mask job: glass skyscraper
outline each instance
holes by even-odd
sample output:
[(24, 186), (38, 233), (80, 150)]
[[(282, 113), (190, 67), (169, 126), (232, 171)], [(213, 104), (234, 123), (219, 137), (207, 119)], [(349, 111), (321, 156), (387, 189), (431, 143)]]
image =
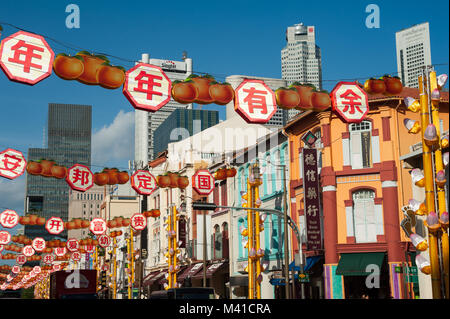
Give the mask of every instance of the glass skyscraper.
[(219, 112), (211, 110), (175, 109), (155, 131), (153, 135), (154, 139), (154, 152), (153, 157), (156, 158), (159, 153), (167, 149), (168, 144), (174, 142), (182, 140), (202, 131), (219, 123)]
[[(32, 160), (49, 159), (54, 160), (58, 165), (62, 165), (68, 168), (77, 163), (90, 167), (91, 161), (91, 138), (92, 116), (92, 106), (88, 105), (60, 104), (56, 104), (50, 103), (48, 111), (47, 148), (32, 148), (28, 149), (28, 161)], [(51, 177), (38, 176), (27, 174), (26, 181), (25, 213), (36, 213), (48, 219), (53, 216), (62, 218), (66, 222), (68, 217), (69, 186), (64, 179), (58, 179)], [(50, 234), (41, 226), (31, 226), (27, 225), (25, 228), (25, 235), (31, 238), (38, 237), (42, 237), (47, 240), (55, 236)], [(64, 238), (68, 235), (65, 231), (59, 235)]]

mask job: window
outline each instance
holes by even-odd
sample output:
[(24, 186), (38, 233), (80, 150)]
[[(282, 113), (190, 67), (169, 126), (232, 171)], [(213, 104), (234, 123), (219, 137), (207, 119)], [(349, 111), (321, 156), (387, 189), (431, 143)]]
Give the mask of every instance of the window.
[(350, 158), (351, 164), (353, 169), (367, 168), (372, 166), (371, 141), (371, 132), (372, 128), (371, 122), (367, 121), (363, 121), (360, 123), (352, 123), (349, 125), (350, 137)]
[(275, 181), (276, 187), (276, 191), (280, 191), (281, 190), (282, 182), (283, 179), (282, 174), (283, 168), (280, 166), (279, 166), (281, 163), (281, 159), (280, 150), (277, 150), (275, 153), (275, 164), (276, 162), (277, 166), (275, 166), (275, 176), (276, 180)]
[(265, 159), (266, 165), (267, 184), (267, 192), (266, 194), (268, 195), (272, 193), (272, 183), (273, 177), (272, 172), (272, 168), (270, 154), (267, 154)]
[(375, 206), (374, 204), (375, 192), (371, 190), (367, 189), (362, 189), (364, 190), (359, 190), (353, 193), (353, 215), (354, 231), (356, 243), (377, 242), (376, 233)]

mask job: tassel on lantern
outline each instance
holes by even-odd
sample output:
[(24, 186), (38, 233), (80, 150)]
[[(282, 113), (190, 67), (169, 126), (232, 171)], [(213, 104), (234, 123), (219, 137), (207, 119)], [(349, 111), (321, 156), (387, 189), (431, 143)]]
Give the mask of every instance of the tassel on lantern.
[(414, 234), (411, 234), (410, 239), (415, 248), (420, 251), (425, 251), (428, 247), (427, 241), (422, 237), (420, 235), (416, 234), (412, 233)]
[(425, 185), (425, 179), (423, 174), (421, 170), (417, 168), (415, 169), (413, 169), (410, 174), (411, 174), (412, 180), (415, 185), (419, 187), (424, 187)]
[(439, 220), (435, 212), (430, 212), (427, 217), (425, 222), (424, 223), (429, 230), (431, 232), (435, 232), (439, 230), (440, 226)]
[(429, 275), (431, 272), (431, 266), (429, 261), (421, 254), (417, 254), (415, 260), (417, 266), (420, 270), (423, 273)]
[(419, 122), (417, 121), (412, 120), (408, 118), (405, 118), (404, 121), (404, 126), (408, 129), (408, 133), (415, 134), (419, 133), (421, 131), (421, 127)]
[(444, 187), (446, 182), (447, 181), (445, 175), (445, 171), (443, 170), (441, 170), (436, 173), (435, 181), (438, 187)]
[(444, 211), (446, 212), (441, 213), (440, 218), (440, 224), (444, 227), (448, 227), (449, 225), (449, 216), (448, 212)]
[(420, 109), (420, 102), (417, 100), (411, 97), (406, 97), (404, 100), (404, 102), (406, 106), (408, 109), (409, 110), (415, 113), (419, 111)]
[(429, 146), (433, 146), (437, 144), (439, 140), (438, 139), (437, 131), (435, 125), (433, 124), (429, 124), (425, 130), (423, 138), (424, 138), (425, 143)]
[(439, 89), (442, 89), (445, 85), (447, 81), (448, 77), (448, 75), (446, 74), (442, 74), (437, 77), (437, 84)]

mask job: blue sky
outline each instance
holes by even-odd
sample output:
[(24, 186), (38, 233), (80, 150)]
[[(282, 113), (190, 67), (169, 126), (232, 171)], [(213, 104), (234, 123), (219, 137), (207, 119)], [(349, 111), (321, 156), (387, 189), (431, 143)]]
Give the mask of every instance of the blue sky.
[[(430, 25), (432, 62), (447, 65), (435, 67), (438, 73), (448, 73), (449, 35), (449, 1), (342, 1), (262, 1), (236, 0), (222, 1), (73, 1), (0, 1), (0, 23), (7, 23), (48, 37), (48, 42), (56, 54), (62, 52), (73, 54), (81, 50), (106, 53), (123, 59), (111, 58), (111, 62), (129, 69), (134, 65), (133, 61), (140, 59), (142, 53), (149, 53), (153, 58), (180, 60), (183, 50), (193, 59), (194, 72), (207, 72), (222, 81), (229, 75), (238, 74), (281, 78), (280, 50), (285, 46), (285, 31), (288, 26), (302, 22), (316, 27), (316, 41), (322, 51), (323, 87), (330, 91), (340, 79), (365, 79), (371, 76), (396, 73), (395, 32), (412, 25), (428, 21)], [(133, 135), (133, 109), (120, 90), (107, 90), (97, 86), (89, 86), (73, 81), (65, 81), (53, 75), (33, 87), (9, 81), (0, 71), (0, 150), (9, 147), (26, 152), (29, 147), (41, 147), (49, 102), (60, 103), (88, 104), (93, 106), (93, 126), (95, 154), (93, 161), (94, 169), (110, 165), (126, 168), (128, 159), (133, 155), (132, 143), (127, 142)], [(12, 181), (0, 180), (0, 206), (23, 211), (23, 193), (25, 177)], [(380, 7), (380, 29), (369, 29), (365, 26), (366, 6), (373, 3)], [(80, 29), (68, 29), (65, 25), (67, 4), (78, 4), (80, 11)], [(3, 24), (4, 30), (1, 39), (18, 31), (10, 26)], [(209, 106), (205, 108), (220, 110), (222, 120), (225, 116), (224, 106)], [(68, 49), (60, 43), (80, 49)]]

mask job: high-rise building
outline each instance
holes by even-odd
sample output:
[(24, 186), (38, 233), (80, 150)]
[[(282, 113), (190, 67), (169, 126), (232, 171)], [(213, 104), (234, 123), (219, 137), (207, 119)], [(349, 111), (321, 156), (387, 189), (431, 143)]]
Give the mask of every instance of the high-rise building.
[[(287, 86), (287, 82), (282, 79), (259, 77), (243, 75), (234, 75), (226, 77), (226, 82), (231, 84), (234, 90), (246, 79), (259, 80), (263, 81), (270, 89), (274, 91), (279, 88)], [(292, 116), (299, 112), (296, 110), (285, 110), (278, 108), (276, 112), (268, 122), (264, 126), (272, 129), (276, 129), (284, 126)], [(231, 102), (226, 105), (226, 118), (229, 119), (235, 116), (236, 112), (234, 108), (234, 101)]]
[(421, 73), (423, 66), (431, 65), (431, 54), (429, 28), (429, 23), (425, 22), (399, 31), (395, 33), (396, 42), (397, 64), (398, 74), (404, 86), (418, 88), (418, 77)]
[(154, 132), (154, 158), (156, 158), (159, 153), (166, 150), (169, 143), (175, 142), (191, 136), (195, 134), (219, 123), (219, 112), (212, 110), (175, 109), (166, 119)]
[[(153, 159), (154, 149), (154, 132), (174, 110), (179, 108), (186, 109), (191, 109), (193, 104), (183, 105), (171, 99), (169, 102), (156, 112), (153, 113), (140, 110), (135, 110), (135, 161), (140, 162), (144, 165), (150, 160)], [(162, 69), (171, 81), (178, 80), (185, 80), (192, 72), (192, 59), (186, 57), (186, 54), (183, 54), (183, 61), (175, 61), (149, 58), (149, 54), (142, 54), (142, 62), (147, 63), (161, 67)]]
[(303, 83), (311, 83), (318, 89), (322, 89), (322, 76), (321, 53), (321, 49), (316, 45), (315, 34), (315, 26), (306, 26), (301, 23), (288, 27), (286, 31), (286, 38), (287, 44), (281, 51), (281, 57), (282, 79), (286, 80), (288, 85), (289, 85), (297, 81)]
[[(28, 149), (28, 161), (32, 160), (49, 159), (54, 160), (58, 165), (62, 165), (68, 168), (77, 163), (90, 167), (91, 161), (91, 138), (92, 116), (92, 106), (88, 105), (60, 104), (49, 103), (48, 111), (47, 148), (32, 148)], [(62, 218), (66, 222), (68, 218), (68, 205), (70, 188), (65, 180), (27, 174), (26, 181), (25, 212), (34, 212), (48, 219), (53, 216)], [(43, 237), (45, 240), (52, 236), (41, 226), (27, 226), (25, 228), (25, 235), (32, 238), (37, 237)], [(65, 231), (59, 235), (64, 238), (68, 235)]]

